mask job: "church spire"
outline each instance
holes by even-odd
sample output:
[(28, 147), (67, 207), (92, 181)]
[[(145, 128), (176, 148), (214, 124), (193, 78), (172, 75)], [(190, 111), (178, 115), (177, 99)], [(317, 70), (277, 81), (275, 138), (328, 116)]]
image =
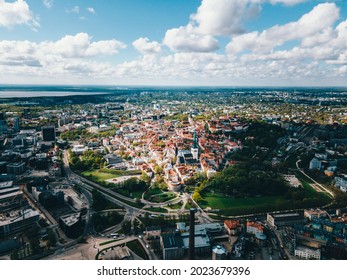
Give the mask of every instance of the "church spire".
[(194, 139), (193, 148), (196, 148), (194, 149), (198, 148), (198, 144), (197, 139), (196, 130), (194, 130)]

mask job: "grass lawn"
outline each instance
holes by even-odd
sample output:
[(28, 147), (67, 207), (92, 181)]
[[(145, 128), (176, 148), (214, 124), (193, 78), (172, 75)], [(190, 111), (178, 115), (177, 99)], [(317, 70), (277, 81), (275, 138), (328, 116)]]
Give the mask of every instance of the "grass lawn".
[(250, 213), (257, 212), (257, 209), (261, 210), (261, 209), (269, 206), (270, 205), (274, 206), (274, 208), (278, 207), (287, 203), (286, 199), (281, 196), (276, 197), (242, 198), (234, 198), (214, 193), (208, 192), (203, 195), (203, 201), (198, 204), (203, 208), (210, 207), (213, 209), (219, 209), (221, 213), (224, 213), (228, 215), (233, 215)]
[(196, 207), (194, 203), (188, 202), (187, 202), (185, 206), (185, 209), (189, 209), (188, 210), (192, 208), (195, 208)]
[(142, 197), (143, 191), (130, 192), (127, 190), (121, 187), (115, 187), (117, 188), (112, 188), (113, 191), (128, 197), (134, 198), (138, 198), (141, 199)]
[(137, 175), (141, 175), (142, 173), (142, 171), (140, 170), (121, 170), (111, 169), (103, 168), (99, 170), (104, 173), (111, 174), (119, 176), (126, 176)]
[(318, 188), (322, 190), (322, 192), (318, 192), (309, 184), (315, 184), (312, 180), (300, 172), (295, 172), (296, 175), (298, 179), (299, 179), (303, 186), (311, 195), (319, 197), (323, 196), (328, 197), (330, 198), (329, 194), (325, 191), (322, 189), (318, 187)]
[(151, 188), (148, 188), (145, 194), (144, 198), (147, 200), (149, 200), (151, 196), (156, 195), (162, 194), (163, 192), (162, 190), (158, 188), (154, 188), (150, 187)]
[(163, 192), (161, 189), (157, 188), (149, 188), (148, 193), (149, 196), (153, 195), (162, 194)]
[(137, 198), (141, 199), (142, 197), (143, 191), (139, 191), (135, 192), (131, 192), (131, 197), (133, 198)]
[(112, 174), (108, 173), (102, 172), (99, 170), (90, 170), (82, 173), (82, 176), (86, 177), (86, 178), (91, 180), (95, 182), (105, 182), (105, 180), (111, 179), (119, 177), (119, 175)]
[(172, 199), (176, 197), (177, 196), (173, 193), (162, 193), (162, 194), (154, 196), (153, 195), (150, 199), (151, 202), (155, 202), (159, 203), (167, 201)]
[(177, 210), (182, 208), (183, 204), (183, 202), (178, 202), (180, 203), (173, 204), (167, 207), (171, 208), (169, 209), (173, 209)]

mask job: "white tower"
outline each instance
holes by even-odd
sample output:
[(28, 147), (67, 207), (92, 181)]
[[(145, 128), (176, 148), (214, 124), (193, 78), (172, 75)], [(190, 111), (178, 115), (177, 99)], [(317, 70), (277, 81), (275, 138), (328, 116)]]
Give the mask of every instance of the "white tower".
[(199, 152), (197, 140), (196, 131), (194, 131), (194, 143), (191, 149), (191, 154), (193, 155), (193, 159), (194, 159), (198, 160), (199, 158)]

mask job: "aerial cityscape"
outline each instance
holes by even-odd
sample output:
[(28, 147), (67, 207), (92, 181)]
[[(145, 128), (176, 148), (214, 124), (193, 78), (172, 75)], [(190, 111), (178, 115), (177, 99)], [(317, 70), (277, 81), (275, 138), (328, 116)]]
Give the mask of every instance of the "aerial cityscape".
[(342, 1), (280, 0), (102, 1), (0, 0), (0, 260), (347, 260), (347, 10)]
[[(347, 138), (346, 89), (257, 89), (189, 88), (117, 90), (103, 87), (97, 88), (105, 94), (74, 95), (78, 87), (61, 97), (29, 97), (0, 99), (1, 162), (0, 189), (1, 193), (0, 248), (4, 259), (183, 259), (191, 257), (191, 229), (193, 226), (194, 258), (207, 259), (345, 259), (347, 239)], [(37, 91), (62, 91), (64, 87), (37, 87)], [(17, 90), (22, 87), (6, 87), (6, 91)]]

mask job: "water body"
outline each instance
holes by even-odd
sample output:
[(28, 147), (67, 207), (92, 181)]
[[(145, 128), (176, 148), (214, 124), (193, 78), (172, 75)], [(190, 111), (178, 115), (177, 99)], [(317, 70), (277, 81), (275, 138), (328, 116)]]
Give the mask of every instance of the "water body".
[(292, 88), (284, 87), (258, 87), (260, 88), (252, 87), (169, 87), (150, 87), (148, 86), (144, 87), (136, 86), (129, 88), (130, 87), (110, 86), (54, 86), (32, 85), (34, 86), (26, 85), (0, 85), (0, 98), (14, 98), (47, 97), (72, 96), (77, 95), (81, 96), (110, 94), (140, 92), (180, 92), (180, 91), (193, 94), (219, 92), (219, 91), (224, 92), (245, 93), (275, 91), (302, 92), (309, 93), (322, 94), (334, 92), (341, 93), (346, 93), (346, 88), (310, 88), (290, 87)]
[(115, 87), (91, 86), (24, 86), (18, 85), (0, 86), (0, 98), (12, 98), (35, 97), (42, 97), (46, 96), (50, 97), (55, 96), (85, 95), (94, 94), (110, 94), (120, 90), (126, 90), (126, 88)]

